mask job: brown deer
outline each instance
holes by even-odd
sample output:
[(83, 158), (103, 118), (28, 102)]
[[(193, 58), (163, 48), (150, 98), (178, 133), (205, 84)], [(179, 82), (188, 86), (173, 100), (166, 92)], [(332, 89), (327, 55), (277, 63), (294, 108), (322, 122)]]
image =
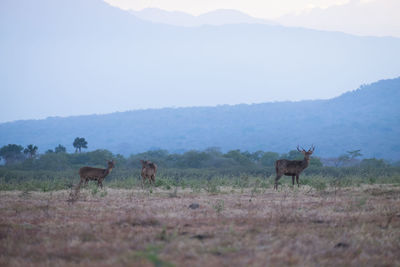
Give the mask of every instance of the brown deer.
[(274, 189), (278, 190), (278, 181), (281, 177), (282, 175), (291, 176), (292, 176), (292, 183), (294, 186), (295, 176), (298, 187), (299, 185), (299, 176), (302, 171), (308, 167), (310, 158), (315, 149), (314, 145), (307, 151), (305, 151), (302, 147), (302, 150), (299, 149), (299, 146), (297, 146), (297, 150), (303, 154), (305, 159), (301, 160), (289, 160), (285, 159), (277, 160), (275, 163), (276, 175)]
[(142, 165), (141, 175), (142, 179), (142, 187), (145, 180), (148, 179), (150, 183), (150, 184), (155, 183), (155, 178), (157, 170), (157, 165), (154, 163), (150, 161), (146, 160), (140, 160), (140, 161)]
[(113, 161), (107, 161), (108, 165), (107, 169), (88, 167), (84, 167), (80, 168), (79, 173), (81, 179), (78, 187), (78, 189), (83, 182), (84, 180), (85, 184), (86, 186), (88, 182), (90, 180), (92, 180), (97, 181), (98, 185), (102, 188), (103, 188), (103, 186), (102, 182), (107, 175), (111, 172), (115, 165), (114, 159)]

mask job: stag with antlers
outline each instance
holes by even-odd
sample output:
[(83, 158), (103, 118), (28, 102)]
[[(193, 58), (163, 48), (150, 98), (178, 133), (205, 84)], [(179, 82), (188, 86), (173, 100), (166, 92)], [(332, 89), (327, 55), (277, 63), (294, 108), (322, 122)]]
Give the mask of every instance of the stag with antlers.
[(307, 151), (303, 148), (300, 150), (298, 145), (296, 149), (304, 155), (304, 159), (302, 160), (289, 160), (285, 159), (277, 160), (275, 163), (276, 175), (274, 189), (278, 190), (278, 180), (284, 175), (288, 176), (292, 176), (292, 183), (294, 186), (295, 178), (296, 176), (296, 180), (298, 187), (299, 185), (299, 176), (302, 171), (308, 167), (310, 158), (315, 149), (314, 145)]

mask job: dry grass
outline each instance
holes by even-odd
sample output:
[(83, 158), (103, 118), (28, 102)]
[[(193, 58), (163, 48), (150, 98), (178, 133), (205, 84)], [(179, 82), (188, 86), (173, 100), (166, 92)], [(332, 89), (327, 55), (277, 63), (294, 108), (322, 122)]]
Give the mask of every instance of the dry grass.
[[(218, 194), (194, 193), (189, 190), (164, 191), (155, 188), (153, 192), (138, 190), (120, 190), (108, 189), (94, 193), (89, 190), (82, 190), (77, 201), (68, 203), (69, 191), (59, 191), (50, 193), (0, 192), (0, 266), (169, 266), (286, 266), (291, 265), (316, 266), (400, 266), (400, 187), (388, 185), (374, 185), (335, 190), (316, 191), (304, 185), (301, 189), (285, 187), (277, 192), (269, 189), (255, 193), (250, 190), (243, 192), (235, 191), (231, 188), (223, 188)], [(200, 207), (193, 209), (188, 207), (193, 203), (198, 203)]]

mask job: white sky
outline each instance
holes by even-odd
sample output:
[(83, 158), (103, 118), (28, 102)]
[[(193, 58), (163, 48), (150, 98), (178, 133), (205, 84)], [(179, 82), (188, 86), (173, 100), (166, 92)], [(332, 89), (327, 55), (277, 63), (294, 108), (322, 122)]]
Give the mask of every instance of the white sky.
[[(289, 13), (297, 13), (312, 8), (325, 8), (337, 5), (342, 5), (354, 0), (105, 0), (106, 2), (124, 9), (140, 10), (146, 8), (158, 8), (170, 11), (181, 11), (195, 15), (197, 15), (218, 9), (235, 9), (256, 17), (269, 19), (273, 19)], [(381, 1), (383, 0), (356, 0), (362, 2)]]

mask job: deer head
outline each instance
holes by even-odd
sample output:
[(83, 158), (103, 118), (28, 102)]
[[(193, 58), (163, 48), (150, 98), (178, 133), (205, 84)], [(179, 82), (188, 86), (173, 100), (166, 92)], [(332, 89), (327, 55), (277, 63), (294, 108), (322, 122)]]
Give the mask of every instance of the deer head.
[(113, 160), (111, 161), (107, 161), (109, 171), (111, 172), (111, 171), (115, 166), (115, 161)]
[(305, 159), (306, 159), (308, 162), (311, 155), (312, 155), (315, 149), (315, 147), (313, 144), (310, 149), (307, 151), (303, 148), (301, 148), (301, 151), (298, 145), (297, 148), (297, 150), (303, 154)]
[(141, 164), (142, 164), (142, 168), (145, 168), (146, 167), (150, 165), (148, 164), (152, 163), (148, 160), (140, 160)]

